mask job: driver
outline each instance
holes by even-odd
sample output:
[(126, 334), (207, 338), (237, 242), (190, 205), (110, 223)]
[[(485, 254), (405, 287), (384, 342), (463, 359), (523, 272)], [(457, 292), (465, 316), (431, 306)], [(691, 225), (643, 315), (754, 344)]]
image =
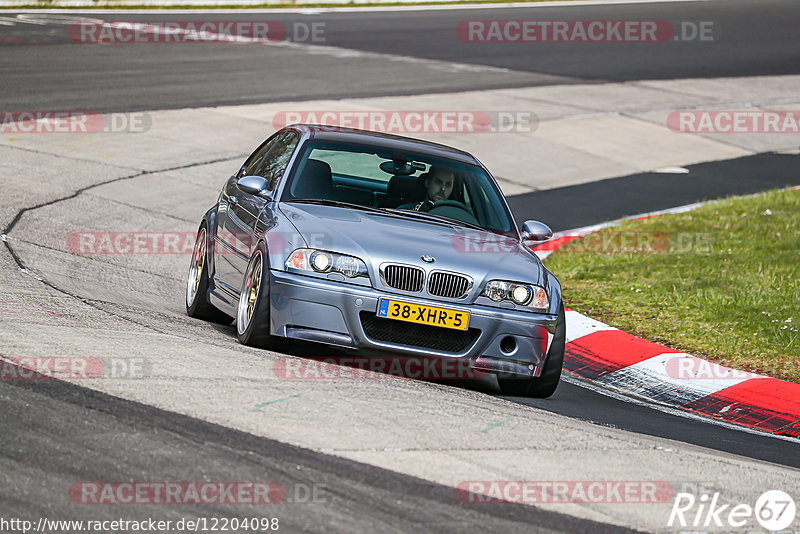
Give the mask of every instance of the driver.
[(429, 170), (425, 175), (424, 184), (426, 192), (426, 197), (420, 202), (416, 203), (407, 203), (397, 207), (400, 209), (412, 209), (419, 212), (427, 204), (428, 210), (433, 202), (449, 199), (453, 191), (455, 178), (453, 171), (446, 168), (432, 165)]

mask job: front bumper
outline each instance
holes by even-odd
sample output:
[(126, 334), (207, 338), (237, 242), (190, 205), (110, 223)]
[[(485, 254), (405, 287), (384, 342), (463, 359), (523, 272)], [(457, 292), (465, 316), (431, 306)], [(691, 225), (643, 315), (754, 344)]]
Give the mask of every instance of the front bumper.
[[(473, 368), (499, 373), (539, 377), (555, 331), (557, 316), (476, 305), (468, 305), (395, 294), (373, 288), (287, 272), (271, 270), (270, 275), (271, 329), (273, 335), (324, 343), (361, 351), (454, 359), (469, 359)], [(376, 334), (375, 324), (387, 326), (383, 321), (400, 322), (392, 319), (374, 319), (380, 297), (388, 297), (414, 304), (443, 307), (469, 312), (470, 336), (461, 340), (463, 348), (444, 350), (404, 343), (395, 338), (389, 341)], [(445, 336), (458, 334), (434, 327), (424, 327)], [(365, 323), (372, 334), (365, 333)]]

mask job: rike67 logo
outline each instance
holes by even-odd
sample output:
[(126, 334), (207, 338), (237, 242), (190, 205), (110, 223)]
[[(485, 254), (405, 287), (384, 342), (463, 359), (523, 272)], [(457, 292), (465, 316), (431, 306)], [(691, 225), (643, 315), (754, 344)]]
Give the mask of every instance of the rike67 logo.
[(765, 492), (757, 498), (754, 505), (745, 503), (733, 504), (724, 504), (719, 492), (700, 491), (701, 495), (697, 497), (691, 493), (677, 492), (668, 521), (668, 527), (702, 527), (706, 529), (724, 527), (731, 528), (753, 527), (753, 519), (763, 528), (773, 532), (788, 529), (796, 517), (796, 504), (790, 495), (780, 490), (771, 490)]

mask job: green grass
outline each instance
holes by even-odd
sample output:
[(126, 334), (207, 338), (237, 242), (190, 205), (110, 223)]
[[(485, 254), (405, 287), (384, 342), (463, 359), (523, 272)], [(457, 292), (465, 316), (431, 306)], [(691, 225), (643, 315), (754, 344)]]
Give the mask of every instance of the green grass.
[[(772, 191), (752, 197), (731, 198), (711, 203), (686, 213), (666, 215), (641, 221), (626, 221), (591, 238), (570, 243), (546, 259), (547, 266), (562, 281), (566, 306), (643, 338), (735, 368), (800, 383), (800, 190)], [(639, 251), (607, 253), (592, 245), (604, 236), (611, 243), (618, 243), (621, 231)]]

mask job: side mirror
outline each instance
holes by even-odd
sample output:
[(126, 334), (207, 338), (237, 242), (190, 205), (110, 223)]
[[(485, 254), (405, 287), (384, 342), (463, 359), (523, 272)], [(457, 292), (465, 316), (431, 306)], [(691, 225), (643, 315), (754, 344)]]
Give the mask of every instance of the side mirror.
[(272, 200), (271, 194), (267, 191), (268, 183), (266, 179), (259, 176), (251, 175), (249, 176), (245, 176), (237, 180), (237, 184), (238, 188), (245, 192), (271, 200)]
[(522, 226), (521, 238), (524, 245), (528, 247), (531, 247), (544, 242), (552, 238), (553, 234), (552, 230), (545, 224), (538, 221), (530, 220), (524, 222)]

